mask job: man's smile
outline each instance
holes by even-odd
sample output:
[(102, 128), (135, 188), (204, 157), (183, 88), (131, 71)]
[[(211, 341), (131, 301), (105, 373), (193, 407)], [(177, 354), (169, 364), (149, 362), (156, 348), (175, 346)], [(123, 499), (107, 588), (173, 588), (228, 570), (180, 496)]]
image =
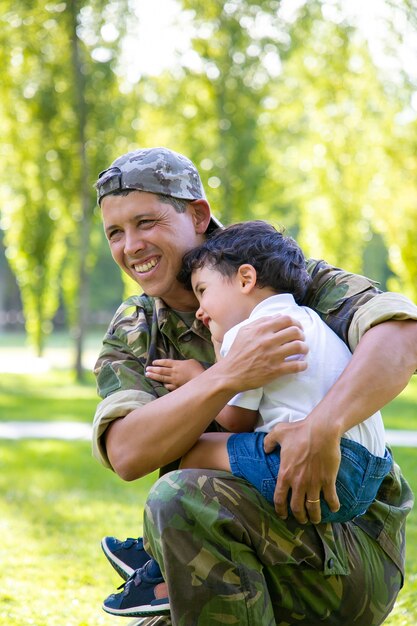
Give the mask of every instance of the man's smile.
[(143, 274), (148, 272), (155, 267), (158, 263), (159, 262), (158, 257), (154, 257), (150, 259), (143, 262), (139, 263), (132, 264), (132, 269), (133, 267), (134, 271), (140, 274)]

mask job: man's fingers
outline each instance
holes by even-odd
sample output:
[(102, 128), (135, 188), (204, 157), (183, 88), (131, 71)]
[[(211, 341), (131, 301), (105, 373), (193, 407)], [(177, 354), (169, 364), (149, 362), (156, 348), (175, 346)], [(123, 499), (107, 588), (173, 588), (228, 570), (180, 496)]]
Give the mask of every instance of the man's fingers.
[(336, 488), (334, 483), (324, 486), (323, 487), (323, 496), (332, 512), (337, 512), (340, 508), (340, 503), (339, 499), (337, 495)]
[(279, 369), (279, 375), (284, 375), (297, 373), (306, 370), (308, 366), (307, 362), (304, 360), (288, 360), (290, 361), (285, 361), (280, 364)]
[(279, 473), (278, 476), (274, 494), (274, 506), (277, 513), (280, 518), (285, 519), (288, 517), (288, 502), (289, 486), (286, 482), (283, 475)]
[(293, 318), (288, 315), (282, 315), (278, 314), (278, 315), (271, 316), (263, 318), (268, 325), (270, 325), (273, 332), (278, 332), (284, 329), (295, 327), (302, 329), (302, 326), (299, 320)]
[[(280, 439), (285, 436), (286, 432), (293, 429), (293, 424), (282, 422), (280, 422), (268, 433), (266, 435), (263, 442), (264, 450), (267, 454), (273, 451), (280, 442)], [(278, 483), (280, 486), (284, 484), (283, 479), (283, 475), (280, 475), (278, 479)], [(288, 493), (288, 488), (286, 490)]]
[(274, 316), (268, 316), (255, 320), (244, 327), (246, 330), (238, 331), (247, 333), (253, 338), (257, 333), (266, 336), (270, 333), (273, 335), (279, 335), (279, 343), (282, 344), (297, 340), (304, 341), (305, 337), (300, 322), (288, 316), (276, 315)]
[(265, 436), (263, 444), (265, 453), (268, 454), (272, 452), (276, 447), (278, 443), (276, 439), (275, 439), (272, 431)]
[(306, 498), (305, 503), (305, 507), (307, 510), (309, 520), (314, 524), (318, 524), (321, 520), (321, 502), (320, 497), (311, 496)]
[(305, 494), (302, 492), (299, 493), (293, 488), (290, 503), (292, 513), (296, 519), (300, 524), (307, 524), (309, 517), (308, 519), (307, 511), (305, 505)]
[(277, 496), (277, 494), (275, 491), (274, 500), (274, 505), (277, 515), (282, 519), (287, 519), (288, 515), (288, 509), (287, 500), (285, 497), (283, 500), (281, 496)]

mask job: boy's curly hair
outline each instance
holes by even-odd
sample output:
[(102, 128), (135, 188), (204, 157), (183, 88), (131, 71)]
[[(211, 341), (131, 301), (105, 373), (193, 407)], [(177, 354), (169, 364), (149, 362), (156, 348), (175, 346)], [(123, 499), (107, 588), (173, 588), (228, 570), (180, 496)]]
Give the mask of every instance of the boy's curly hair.
[(177, 279), (191, 289), (191, 275), (193, 271), (207, 265), (225, 276), (230, 277), (234, 276), (241, 265), (247, 263), (253, 266), (257, 273), (257, 287), (269, 287), (278, 293), (291, 293), (299, 304), (312, 280), (307, 271), (304, 255), (295, 240), (276, 230), (272, 225), (260, 220), (255, 220), (231, 225), (221, 230), (217, 229), (204, 243), (185, 254), (182, 268)]

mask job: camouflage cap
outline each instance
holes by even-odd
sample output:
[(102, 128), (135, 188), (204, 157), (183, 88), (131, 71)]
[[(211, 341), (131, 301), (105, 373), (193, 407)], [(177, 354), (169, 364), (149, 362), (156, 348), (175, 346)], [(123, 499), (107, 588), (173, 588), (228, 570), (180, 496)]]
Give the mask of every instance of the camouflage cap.
[[(206, 199), (205, 191), (196, 166), (186, 157), (172, 150), (162, 147), (144, 149), (138, 149), (127, 153), (118, 158), (105, 170), (100, 173), (96, 184), (98, 205), (105, 196), (121, 190), (136, 190), (165, 195), (189, 201), (201, 199)], [(223, 225), (212, 215), (207, 232)]]
[(116, 159), (109, 168), (100, 173), (96, 184), (98, 204), (107, 195), (119, 190), (129, 189), (161, 194), (189, 201), (206, 198), (203, 186), (197, 168), (187, 157), (166, 148), (159, 147), (155, 148), (140, 149), (129, 152)]

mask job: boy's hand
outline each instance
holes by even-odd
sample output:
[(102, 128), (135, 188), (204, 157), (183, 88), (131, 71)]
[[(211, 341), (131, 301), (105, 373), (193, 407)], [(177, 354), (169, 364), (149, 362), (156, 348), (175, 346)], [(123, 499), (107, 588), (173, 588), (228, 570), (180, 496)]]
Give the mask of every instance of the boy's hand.
[(173, 391), (200, 374), (204, 371), (203, 366), (197, 361), (193, 359), (185, 360), (163, 359), (158, 359), (153, 361), (152, 365), (147, 367), (145, 373), (148, 378), (162, 383), (169, 391)]

